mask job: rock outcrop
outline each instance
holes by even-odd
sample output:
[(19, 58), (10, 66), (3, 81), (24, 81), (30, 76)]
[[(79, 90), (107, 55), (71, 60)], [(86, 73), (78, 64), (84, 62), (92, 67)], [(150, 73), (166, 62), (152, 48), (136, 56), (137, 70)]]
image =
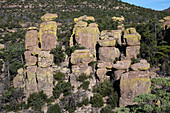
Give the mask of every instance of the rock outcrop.
[[(96, 56), (96, 44), (99, 38), (99, 32), (100, 34), (98, 27), (99, 26), (95, 23), (91, 23), (89, 24), (86, 22), (84, 21), (95, 21), (94, 17), (82, 16), (83, 17), (75, 18), (74, 20), (76, 23), (73, 30), (73, 33), (70, 39), (70, 46), (72, 46), (76, 43), (81, 45), (80, 46), (84, 47), (89, 50), (90, 50), (93, 55)], [(75, 39), (75, 43), (74, 41)]]
[[(128, 105), (133, 105), (133, 99), (138, 95), (142, 93), (150, 93), (150, 87), (151, 83), (149, 75), (149, 71), (150, 65), (146, 60), (142, 60), (138, 63), (132, 64), (131, 58), (137, 58), (137, 56), (140, 52), (140, 41), (141, 37), (139, 33), (137, 33), (135, 28), (128, 28), (124, 31), (124, 17), (112, 17), (113, 21), (119, 23), (118, 30), (104, 30), (100, 32), (93, 16), (83, 16), (74, 19), (75, 24), (73, 29), (73, 33), (70, 38), (70, 45), (71, 47), (77, 44), (82, 47), (84, 47), (87, 49), (82, 49), (76, 50), (71, 54), (70, 61), (68, 57), (66, 60), (69, 60), (71, 69), (69, 71), (66, 65), (68, 65), (68, 61), (61, 63), (65, 68), (61, 69), (61, 67), (54, 65), (53, 60), (53, 56), (50, 52), (57, 44), (57, 25), (54, 19), (58, 17), (56, 14), (46, 14), (40, 18), (44, 21), (40, 26), (39, 33), (36, 27), (30, 27), (26, 33), (25, 48), (26, 50), (24, 54), (26, 63), (25, 65), (25, 69), (19, 69), (16, 77), (14, 78), (13, 83), (15, 87), (24, 87), (27, 98), (32, 92), (38, 92), (43, 90), (48, 97), (52, 96), (53, 86), (53, 73), (56, 71), (64, 72), (67, 73), (67, 82), (68, 80), (75, 89), (71, 92), (75, 94), (82, 92), (90, 99), (93, 95), (93, 86), (106, 80), (110, 80), (120, 82), (120, 84), (116, 87), (120, 87), (120, 97), (119, 106), (124, 107)], [(85, 77), (85, 82), (86, 88), (82, 88), (82, 83), (77, 79), (81, 76)], [(122, 32), (125, 34), (122, 36)], [(82, 111), (80, 109), (76, 111)]]
[(137, 58), (137, 56), (140, 52), (140, 43), (141, 35), (138, 33), (137, 33), (135, 28), (127, 28), (124, 32), (124, 37), (123, 35), (124, 39), (125, 45), (127, 45), (126, 50), (126, 58), (129, 59), (133, 58)]
[(54, 20), (58, 17), (56, 14), (45, 14), (45, 15), (41, 17), (41, 18), (43, 22), (40, 26), (39, 33), (36, 27), (29, 27), (25, 37), (25, 48), (26, 50), (24, 54), (25, 56), (25, 60), (26, 64), (25, 65), (25, 69), (19, 69), (18, 71), (18, 75), (14, 78), (13, 83), (14, 83), (14, 87), (24, 87), (24, 90), (26, 94), (26, 97), (28, 97), (30, 93), (38, 92), (43, 90), (45, 94), (49, 97), (52, 96), (53, 86), (53, 70), (52, 66), (53, 64), (53, 55), (51, 54), (50, 53), (51, 50), (56, 47), (57, 41), (57, 24)]

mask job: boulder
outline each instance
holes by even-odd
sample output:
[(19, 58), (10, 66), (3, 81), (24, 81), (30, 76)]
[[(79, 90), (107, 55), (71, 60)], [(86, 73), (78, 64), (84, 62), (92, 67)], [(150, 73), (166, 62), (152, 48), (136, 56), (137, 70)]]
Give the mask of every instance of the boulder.
[(53, 63), (53, 54), (50, 54), (50, 51), (41, 51), (38, 55), (38, 66), (43, 67), (48, 67), (52, 65)]
[(24, 65), (29, 66), (35, 66), (37, 62), (37, 57), (32, 55), (31, 52), (32, 51), (26, 51), (24, 52), (25, 58), (25, 60), (26, 64)]
[(13, 84), (15, 88), (20, 87), (24, 87), (24, 83), (25, 79), (24, 76), (24, 72), (23, 68), (21, 68), (17, 70), (18, 74), (16, 76), (13, 80)]
[(41, 50), (44, 51), (49, 51), (56, 47), (57, 41), (57, 35), (56, 37), (57, 33), (57, 23), (54, 21), (45, 21), (47, 22), (43, 22), (40, 26), (39, 33), (39, 38), (41, 46)]
[(83, 16), (82, 16), (78, 18), (74, 18), (74, 22), (76, 22), (76, 23), (80, 21), (95, 21), (94, 17), (85, 15)]
[(135, 28), (127, 28), (124, 32), (124, 37), (123, 35), (124, 39), (124, 43), (125, 41), (127, 45), (131, 46), (135, 46), (140, 45), (140, 43), (141, 35), (138, 33), (137, 33)]
[(121, 76), (120, 83), (120, 89), (121, 95), (120, 99), (119, 104), (120, 107), (124, 107), (128, 105), (133, 105), (134, 103), (133, 101), (136, 96), (141, 94), (144, 93), (150, 93), (151, 79), (150, 81), (149, 73), (145, 71), (132, 71), (125, 73)]
[(117, 40), (113, 39), (108, 40), (110, 39), (107, 39), (103, 40), (99, 40), (98, 42), (100, 46), (105, 47), (114, 47), (116, 45), (116, 41)]
[(140, 46), (127, 46), (126, 49), (126, 58), (128, 59), (135, 58), (136, 59), (138, 54), (140, 53)]
[(58, 19), (58, 15), (56, 14), (52, 14), (48, 13), (43, 16), (41, 18), (42, 21), (52, 21), (56, 19), (57, 17)]
[(115, 58), (119, 57), (120, 56), (120, 52), (118, 48), (114, 47), (100, 47), (99, 50), (99, 57), (100, 61), (105, 62), (114, 62)]
[(131, 65), (131, 69), (135, 71), (139, 70), (144, 71), (149, 69), (150, 68), (150, 64), (146, 61), (148, 60), (142, 59), (144, 60), (140, 60), (140, 62), (135, 64)]
[(112, 63), (110, 62), (99, 62), (97, 65), (98, 68), (107, 68), (111, 69), (112, 67)]
[(83, 63), (87, 64), (93, 61), (94, 57), (93, 56), (90, 52), (89, 50), (85, 49), (83, 50), (75, 50), (71, 55), (71, 63), (74, 64)]
[(120, 70), (125, 70), (129, 68), (131, 64), (131, 60), (124, 60), (120, 61), (117, 61), (116, 64), (113, 64), (113, 68)]
[(96, 73), (100, 81), (103, 82), (106, 77), (107, 69), (105, 68), (98, 68)]
[(78, 76), (82, 74), (90, 75), (93, 71), (92, 72), (92, 67), (90, 66), (87, 65), (89, 64), (76, 64), (78, 65), (73, 65), (72, 68), (72, 73), (74, 73), (74, 75)]
[(37, 73), (38, 87), (39, 91), (42, 91), (43, 90), (45, 94), (49, 97), (53, 95), (52, 93), (53, 91), (53, 71), (52, 67), (43, 68), (39, 67), (37, 69)]
[(37, 30), (30, 30), (26, 32), (25, 41), (25, 49), (31, 51), (36, 48), (38, 48), (38, 34)]
[[(121, 44), (121, 39), (122, 31), (120, 30), (113, 30), (109, 31), (107, 30), (103, 30), (101, 33), (100, 38), (101, 40), (108, 39), (117, 41), (120, 46)], [(114, 45), (115, 47), (115, 44)]]

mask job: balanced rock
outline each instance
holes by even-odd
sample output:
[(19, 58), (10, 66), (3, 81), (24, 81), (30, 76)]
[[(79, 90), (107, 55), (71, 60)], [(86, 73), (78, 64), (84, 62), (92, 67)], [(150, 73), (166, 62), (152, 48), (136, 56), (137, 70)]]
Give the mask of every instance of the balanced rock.
[(133, 105), (134, 103), (133, 101), (136, 96), (141, 94), (144, 93), (150, 93), (151, 79), (150, 81), (149, 73), (145, 71), (132, 71), (125, 73), (121, 76), (120, 83), (120, 87), (121, 95), (120, 99), (119, 104), (120, 107), (124, 107), (128, 105)]
[(119, 57), (120, 56), (120, 52), (118, 48), (114, 47), (100, 47), (99, 50), (99, 57), (100, 61), (105, 62), (114, 62), (115, 58)]
[(82, 50), (75, 50), (71, 55), (71, 63), (74, 64), (83, 63), (87, 64), (93, 61), (94, 58), (90, 51), (86, 49)]
[(129, 68), (131, 64), (131, 60), (124, 60), (120, 61), (117, 61), (116, 64), (113, 64), (113, 68), (120, 70), (124, 70)]
[(74, 22), (78, 22), (83, 20), (88, 21), (95, 21), (94, 17), (85, 15), (83, 16), (82, 16), (78, 18), (74, 18)]
[(56, 14), (52, 14), (48, 13), (43, 16), (41, 18), (42, 21), (52, 21), (56, 19), (57, 17), (58, 19), (58, 15)]
[(150, 64), (145, 60), (144, 59), (139, 61), (141, 62), (139, 63), (138, 63), (131, 65), (131, 69), (135, 71), (139, 70), (144, 71), (149, 69), (150, 68)]

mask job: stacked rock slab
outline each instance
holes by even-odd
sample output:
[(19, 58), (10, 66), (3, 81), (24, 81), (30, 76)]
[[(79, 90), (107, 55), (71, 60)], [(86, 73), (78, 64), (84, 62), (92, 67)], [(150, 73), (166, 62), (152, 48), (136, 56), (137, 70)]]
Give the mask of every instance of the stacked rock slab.
[(106, 80), (107, 78), (106, 74), (109, 68), (110, 69), (111, 69), (114, 61), (115, 61), (115, 58), (119, 58), (120, 57), (120, 53), (119, 49), (115, 47), (115, 46), (117, 42), (120, 46), (121, 44), (121, 32), (123, 31), (119, 30), (113, 30), (109, 31), (105, 30), (101, 32), (100, 40), (98, 41), (99, 47), (100, 45), (99, 49), (98, 54), (99, 52), (99, 62), (97, 67), (98, 67), (97, 71), (97, 75), (100, 81), (103, 82), (105, 78)]
[[(36, 27), (32, 27), (28, 28), (25, 39), (25, 48), (26, 50), (24, 54), (26, 63), (25, 66), (26, 67), (25, 70), (21, 71), (23, 69), (18, 70), (18, 75), (15, 77), (13, 82), (15, 87), (22, 87), (23, 85), (21, 81), (23, 80), (24, 81), (24, 85), (26, 96), (27, 97), (32, 93), (41, 91), (43, 90), (45, 94), (49, 97), (52, 96), (53, 86), (53, 70), (52, 66), (53, 62), (53, 55), (51, 54), (50, 53), (51, 50), (56, 47), (56, 43), (57, 39), (56, 34), (57, 36), (57, 23), (54, 21), (52, 21), (58, 17), (56, 14), (45, 14), (45, 15), (41, 17), (41, 18), (43, 22), (40, 26), (39, 32), (38, 32)], [(24, 77), (22, 76), (23, 74), (24, 76)]]
[(124, 28), (124, 23), (123, 25), (124, 20), (125, 20), (123, 16), (119, 17), (112, 17), (112, 19), (114, 22), (118, 22), (119, 25), (117, 27), (118, 30), (122, 30), (123, 32)]
[[(99, 26), (95, 23), (91, 23), (89, 24), (85, 21), (95, 21), (94, 17), (90, 16), (85, 16), (87, 15), (80, 17), (79, 18), (75, 18), (74, 21), (76, 23), (73, 30), (73, 33), (70, 39), (70, 45), (71, 47), (76, 43), (83, 47), (84, 47), (89, 50), (90, 50), (90, 51), (95, 57), (96, 59), (96, 44), (99, 38), (99, 32), (100, 34), (98, 27)], [(74, 41), (75, 39), (75, 43)]]
[[(121, 96), (120, 98), (119, 105), (120, 107), (124, 107), (128, 105), (133, 105), (134, 103), (133, 101), (136, 96), (142, 93), (150, 93), (150, 89), (151, 81), (149, 76), (149, 72), (148, 69), (150, 68), (150, 64), (145, 60), (140, 60), (140, 62), (139, 63), (131, 64), (131, 61), (129, 60), (125, 60), (121, 61), (117, 61), (116, 64), (113, 65), (113, 69), (114, 68), (118, 70), (114, 71), (115, 78), (116, 80), (120, 80), (120, 92)], [(129, 67), (130, 69), (132, 71), (129, 71)]]
[(93, 72), (92, 69), (92, 67), (87, 65), (89, 64), (89, 63), (95, 60), (94, 59), (93, 53), (92, 55), (90, 51), (91, 50), (86, 49), (82, 50), (75, 50), (71, 55), (71, 63), (73, 64), (72, 67), (71, 83), (74, 87), (75, 88), (74, 92), (76, 92), (78, 87), (79, 87), (80, 83), (79, 85), (78, 81), (76, 81), (76, 79), (79, 75), (84, 74), (88, 76)]
[(123, 35), (124, 39), (125, 45), (127, 45), (126, 50), (126, 58), (129, 59), (133, 58), (137, 58), (137, 56), (140, 52), (140, 43), (141, 35), (138, 33), (137, 33), (135, 28), (127, 28), (124, 32), (124, 37)]

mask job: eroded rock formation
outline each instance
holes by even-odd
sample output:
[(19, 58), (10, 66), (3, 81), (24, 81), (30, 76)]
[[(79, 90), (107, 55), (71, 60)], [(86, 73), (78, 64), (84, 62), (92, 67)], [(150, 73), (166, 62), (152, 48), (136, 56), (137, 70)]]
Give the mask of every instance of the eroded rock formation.
[(18, 75), (14, 78), (13, 83), (14, 83), (14, 87), (24, 87), (25, 92), (27, 97), (32, 93), (41, 91), (43, 90), (45, 94), (49, 97), (52, 96), (53, 86), (53, 70), (52, 66), (53, 64), (53, 55), (51, 54), (50, 53), (51, 50), (56, 47), (57, 41), (57, 24), (54, 20), (58, 17), (56, 14), (45, 14), (45, 15), (41, 17), (41, 18), (43, 22), (40, 26), (39, 33), (36, 27), (29, 27), (25, 37), (25, 48), (26, 50), (24, 54), (25, 56), (25, 60), (26, 64), (25, 65), (25, 69), (19, 69), (18, 71)]
[[(137, 33), (135, 28), (127, 28), (124, 32), (123, 20), (124, 22), (124, 17), (112, 17), (113, 21), (117, 21), (122, 27), (118, 26), (118, 30), (104, 30), (100, 32), (96, 23), (93, 22), (95, 21), (94, 17), (85, 15), (74, 19), (75, 25), (73, 29), (73, 33), (70, 38), (70, 45), (71, 47), (78, 44), (82, 47), (84, 47), (87, 49), (75, 50), (71, 55), (70, 61), (71, 65), (71, 74), (66, 68), (62, 68), (69, 74), (68, 80), (74, 88), (73, 93), (81, 92), (85, 92), (87, 97), (90, 99), (93, 95), (92, 90), (93, 90), (93, 86), (106, 80), (120, 81), (119, 87), (120, 89), (120, 97), (119, 106), (124, 107), (128, 105), (133, 105), (133, 99), (138, 95), (142, 93), (150, 93), (150, 86), (151, 82), (149, 76), (149, 71), (150, 65), (145, 59), (140, 59), (139, 63), (132, 64), (131, 58), (137, 58), (137, 56), (140, 52), (140, 41), (141, 37), (139, 33)], [(19, 69), (17, 75), (13, 81), (15, 87), (24, 87), (27, 97), (33, 92), (37, 92), (42, 90), (46, 93), (48, 97), (52, 96), (53, 86), (53, 73), (55, 70), (53, 64), (53, 55), (49, 53), (52, 49), (56, 47), (57, 41), (57, 25), (54, 19), (58, 17), (57, 15), (53, 14), (46, 14), (41, 18), (43, 22), (40, 26), (39, 33), (37, 28), (33, 27), (29, 28), (26, 34), (25, 46), (26, 50), (24, 54), (26, 63), (25, 65), (25, 69)], [(81, 83), (77, 80), (79, 76), (84, 74), (88, 77), (86, 81), (89, 84), (86, 90), (81, 87)], [(62, 71), (61, 67), (56, 69)], [(122, 32), (125, 34), (122, 36)], [(87, 23), (90, 21), (92, 23)], [(61, 65), (65, 65), (64, 63)], [(109, 72), (110, 74), (106, 74)]]

